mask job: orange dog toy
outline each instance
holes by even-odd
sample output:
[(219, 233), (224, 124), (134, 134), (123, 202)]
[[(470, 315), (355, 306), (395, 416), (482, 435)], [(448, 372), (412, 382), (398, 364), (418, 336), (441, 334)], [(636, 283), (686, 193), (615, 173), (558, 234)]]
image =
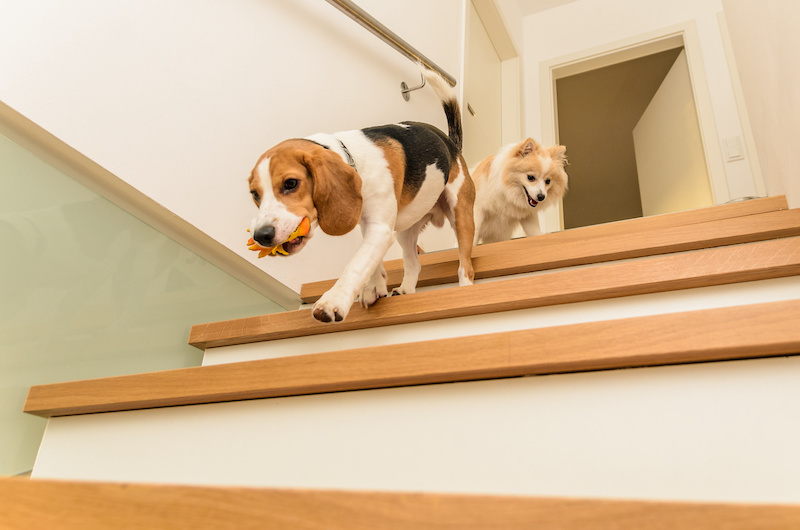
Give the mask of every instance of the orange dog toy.
[(292, 241), (293, 239), (307, 235), (310, 230), (310, 221), (305, 216), (295, 231), (291, 233), (289, 237), (283, 243), (271, 248), (262, 246), (251, 237), (248, 241), (248, 249), (259, 252), (258, 258), (261, 258), (267, 255), (275, 256), (279, 253), (283, 255), (288, 255), (288, 253), (283, 246), (286, 242)]

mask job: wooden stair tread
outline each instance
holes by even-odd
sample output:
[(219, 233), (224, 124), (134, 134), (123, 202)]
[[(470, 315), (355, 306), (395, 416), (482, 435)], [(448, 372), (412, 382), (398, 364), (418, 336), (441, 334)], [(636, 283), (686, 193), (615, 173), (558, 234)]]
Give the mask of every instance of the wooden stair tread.
[(608, 529), (672, 528), (781, 529), (800, 525), (800, 506), (783, 504), (727, 503), (529, 497), (492, 495), (352, 491), (140, 484), (0, 478), (0, 494), (8, 502), (0, 515), (0, 527), (10, 530), (40, 528), (55, 530), (82, 528), (86, 530), (116, 528), (121, 530), (134, 528), (185, 529), (197, 530), (227, 528), (268, 530), (291, 528), (297, 530), (375, 529), (396, 530), (457, 528), (465, 530), (512, 529)]
[[(473, 251), (473, 262), (477, 278), (486, 278), (509, 274), (509, 270), (524, 272), (554, 268), (567, 265), (583, 264), (627, 257), (635, 257), (671, 251), (658, 249), (658, 243), (641, 250), (634, 248), (617, 249), (616, 254), (603, 247), (604, 242), (643, 233), (655, 235), (658, 231), (779, 211), (788, 209), (785, 196), (778, 196), (676, 213), (633, 219), (557, 232), (536, 237), (476, 246)], [(457, 249), (419, 255), (423, 268), (418, 286), (424, 286), (457, 282)], [(301, 289), (301, 298), (306, 303), (313, 303), (336, 282), (332, 279), (304, 284)], [(384, 262), (390, 288), (399, 285), (402, 279), (402, 259)], [(551, 258), (549, 250), (545, 253), (542, 248), (551, 245), (569, 245), (566, 250)], [(667, 247), (675, 245), (676, 241), (664, 241), (661, 245)], [(527, 261), (523, 264), (519, 263), (522, 253)], [(687, 233), (678, 231), (671, 235)]]
[(88, 482), (34, 479), (0, 478), (0, 495), (5, 501), (0, 516), (0, 527), (9, 530), (26, 530), (31, 528), (96, 530), (156, 528), (166, 530), (216, 530), (220, 528), (274, 530), (361, 530), (380, 528), (386, 530), (447, 529), (476, 530), (503, 529), (580, 530), (657, 528), (664, 529), (706, 528), (746, 529), (757, 528), (765, 530), (791, 528), (800, 526), (800, 506), (784, 504), (729, 503), (526, 497), (493, 495), (354, 491)]
[(547, 374), (800, 354), (800, 326), (791, 324), (800, 322), (800, 300), (776, 302), (551, 327), (312, 354), (35, 386), (31, 387), (24, 408), (25, 412), (46, 417), (345, 391)]
[(337, 323), (322, 323), (313, 319), (310, 309), (305, 309), (192, 326), (189, 343), (201, 349), (247, 343), (464, 316), (673, 290), (789, 276), (800, 274), (800, 236), (740, 245), (733, 245), (574, 270), (560, 271), (454, 288), (423, 292), (383, 299), (367, 310), (355, 305), (345, 321)]

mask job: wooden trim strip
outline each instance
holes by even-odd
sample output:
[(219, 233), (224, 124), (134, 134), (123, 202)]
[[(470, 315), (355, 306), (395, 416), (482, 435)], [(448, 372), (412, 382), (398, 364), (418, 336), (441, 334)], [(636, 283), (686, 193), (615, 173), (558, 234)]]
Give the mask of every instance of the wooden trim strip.
[(614, 320), (357, 349), (140, 374), (82, 381), (33, 386), (30, 390), (24, 408), (25, 412), (46, 417), (332, 392), (545, 374), (800, 354), (800, 300), (788, 301)]
[(192, 326), (188, 343), (202, 349), (213, 347), (424, 321), (632, 295), (787, 276), (800, 274), (800, 236), (755, 243), (722, 247), (574, 270), (562, 271), (386, 298), (367, 310), (355, 305), (346, 319), (338, 323), (321, 323), (312, 318), (310, 309), (306, 309)]
[[(650, 217), (581, 228), (534, 237), (475, 246), (472, 257), (476, 278), (490, 278), (521, 272), (528, 272), (659, 254), (753, 241), (800, 234), (797, 226), (800, 210), (787, 211), (771, 211), (740, 216), (703, 220), (713, 213), (733, 212), (725, 209), (734, 204), (693, 212), (695, 216), (685, 216), (696, 222), (689, 222), (678, 214)], [(419, 255), (422, 268), (418, 283), (420, 287), (458, 282), (458, 254), (454, 249)], [(303, 284), (300, 296), (306, 304), (315, 302), (337, 281), (333, 279)], [(403, 278), (403, 259), (384, 262), (389, 289), (399, 285)]]
[(800, 505), (554, 498), (460, 494), (381, 492), (136, 484), (3, 478), (0, 482), (0, 498), (4, 498), (4, 507), (0, 514), (0, 527), (9, 530), (47, 529), (52, 530), (120, 530), (150, 528), (166, 530), (216, 530), (222, 528), (270, 530), (407, 530), (428, 529), (493, 530), (499, 528), (511, 530), (571, 530), (596, 530), (613, 528), (618, 530), (712, 528), (735, 530), (797, 528), (800, 524)]

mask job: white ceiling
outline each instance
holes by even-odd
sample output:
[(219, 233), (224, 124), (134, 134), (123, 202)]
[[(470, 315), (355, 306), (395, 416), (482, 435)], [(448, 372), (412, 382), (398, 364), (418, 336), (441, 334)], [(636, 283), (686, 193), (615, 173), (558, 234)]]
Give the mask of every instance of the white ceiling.
[(528, 15), (563, 5), (574, 1), (576, 0), (517, 0), (518, 4), (523, 15)]

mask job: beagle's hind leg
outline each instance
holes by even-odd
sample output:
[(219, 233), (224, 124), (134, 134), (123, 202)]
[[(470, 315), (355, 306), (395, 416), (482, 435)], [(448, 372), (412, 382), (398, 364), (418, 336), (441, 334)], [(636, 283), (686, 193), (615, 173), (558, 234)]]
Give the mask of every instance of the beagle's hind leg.
[(455, 193), (448, 189), (446, 193), (447, 200), (444, 212), (455, 233), (458, 245), (459, 262), (458, 277), (460, 286), (472, 285), (474, 281), (474, 270), (471, 259), (473, 246), (475, 242), (475, 219), (473, 211), (475, 196), (474, 184), (469, 176), (465, 171), (461, 176), (465, 177)]
[(397, 233), (397, 240), (401, 247), (403, 252), (404, 273), (402, 283), (392, 291), (392, 295), (410, 294), (415, 292), (416, 287), (421, 269), (417, 251), (418, 236), (430, 219), (430, 214), (426, 216), (406, 230)]
[(471, 255), (474, 242), (474, 225), (471, 216), (459, 215), (457, 207), (454, 215), (452, 211), (447, 212), (448, 218), (455, 232), (458, 243), (459, 265), (458, 272), (459, 286), (472, 285), (474, 281), (474, 269), (471, 260)]

